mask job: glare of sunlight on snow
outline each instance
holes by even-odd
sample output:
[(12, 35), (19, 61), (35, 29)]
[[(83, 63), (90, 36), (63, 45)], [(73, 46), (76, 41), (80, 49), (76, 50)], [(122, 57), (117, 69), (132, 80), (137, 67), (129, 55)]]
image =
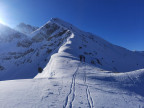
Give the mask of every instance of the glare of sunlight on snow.
[(2, 20), (0, 18), (0, 23), (6, 25), (6, 23)]

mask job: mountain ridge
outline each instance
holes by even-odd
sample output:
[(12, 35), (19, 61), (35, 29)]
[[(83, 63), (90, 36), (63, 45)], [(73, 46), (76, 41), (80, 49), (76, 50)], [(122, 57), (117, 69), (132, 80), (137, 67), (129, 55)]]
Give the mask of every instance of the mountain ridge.
[[(144, 68), (143, 67), (143, 55), (112, 44), (99, 37), (92, 34), (78, 29), (75, 26), (57, 18), (53, 18), (45, 24), (44, 25), (33, 32), (32, 32), (31, 36), (27, 36), (27, 37), (17, 42), (13, 42), (13, 49), (12, 47), (6, 50), (7, 51), (4, 56), (1, 53), (0, 66), (4, 68), (1, 69), (2, 72), (0, 74), (2, 74), (0, 78), (2, 80), (14, 79), (29, 78), (35, 78), (38, 73), (38, 68), (42, 68), (44, 71), (47, 66), (47, 64), (51, 59), (54, 54), (58, 55), (59, 53), (63, 53), (70, 54), (79, 61), (79, 55), (84, 55), (86, 58), (86, 62), (89, 64), (105, 70), (116, 72), (126, 72)], [(10, 66), (9, 62), (13, 64), (14, 65)], [(19, 70), (24, 70), (20, 72), (19, 71)], [(132, 60), (131, 58), (136, 58)], [(3, 50), (5, 47), (4, 45)], [(20, 75), (23, 74), (23, 76)], [(2, 43), (1, 46), (2, 48)]]
[[(142, 52), (131, 51), (121, 47), (112, 44), (106, 41), (101, 38), (94, 35), (80, 30), (70, 24), (65, 23), (59, 20), (54, 22), (52, 18), (52, 22), (51, 20), (28, 36), (24, 34), (24, 37), (15, 38), (10, 41), (4, 42), (0, 42), (0, 86), (0, 103), (1, 107), (10, 108), (30, 108), (34, 107), (41, 108), (78, 108), (100, 108), (104, 107), (113, 108), (129, 108), (144, 108), (144, 95), (143, 88), (144, 78), (144, 59), (143, 61), (144, 56)], [(84, 58), (85, 56), (85, 61), (80, 59), (81, 54)], [(14, 31), (18, 34), (20, 32)], [(14, 32), (10, 32), (10, 34)]]

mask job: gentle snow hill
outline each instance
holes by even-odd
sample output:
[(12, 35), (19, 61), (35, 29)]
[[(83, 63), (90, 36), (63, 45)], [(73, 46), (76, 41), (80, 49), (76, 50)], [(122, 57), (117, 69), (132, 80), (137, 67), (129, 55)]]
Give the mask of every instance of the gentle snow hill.
[[(44, 71), (39, 75), (46, 77), (50, 77), (45, 70), (48, 68), (52, 70), (53, 70), (53, 62), (55, 62), (55, 54), (60, 56), (66, 54), (67, 54), (71, 55), (79, 60), (79, 55), (83, 55), (86, 57), (86, 61), (87, 63), (95, 66), (104, 70), (112, 71), (118, 73), (131, 71), (144, 68), (144, 56), (138, 52), (130, 51), (126, 49), (112, 44), (104, 40), (97, 36), (93, 35), (93, 34), (82, 31), (70, 24), (57, 18), (52, 18), (51, 20), (46, 23), (46, 24), (39, 28), (31, 34), (31, 37), (32, 38), (28, 37), (18, 42), (13, 44), (15, 51), (11, 50), (11, 45), (8, 50), (9, 43), (6, 48), (4, 45), (3, 49), (8, 49), (6, 50), (8, 51), (0, 55), (0, 80), (22, 79), (29, 78), (34, 78), (36, 76), (39, 70), (44, 69)], [(55, 71), (56, 75), (61, 73), (56, 72)], [(45, 76), (46, 73), (48, 76)]]
[[(137, 108), (144, 108), (144, 92), (143, 94), (144, 87), (143, 82), (144, 84), (144, 70), (139, 70), (131, 72), (121, 73), (115, 73), (108, 71), (104, 71), (86, 63), (81, 63), (72, 56), (66, 55), (66, 57), (56, 55), (55, 59), (57, 63), (52, 65), (54, 70), (50, 70), (53, 71), (52, 75), (55, 75), (55, 72), (59, 72), (64, 74), (64, 76), (70, 74), (66, 77), (61, 76), (59, 77), (44, 78), (24, 80), (6, 81), (1, 81), (0, 88), (0, 104), (2, 108), (81, 108)], [(49, 73), (49, 68), (48, 71)]]

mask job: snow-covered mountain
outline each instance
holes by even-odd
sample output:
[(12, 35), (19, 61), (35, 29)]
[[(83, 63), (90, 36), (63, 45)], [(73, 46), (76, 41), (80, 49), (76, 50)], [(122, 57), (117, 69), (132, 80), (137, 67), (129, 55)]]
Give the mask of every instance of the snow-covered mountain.
[[(3, 49), (6, 51), (2, 51), (0, 58), (0, 63), (1, 67), (3, 67), (1, 70), (0, 76), (0, 80), (16, 79), (27, 78), (32, 78), (36, 76), (38, 72), (39, 68), (44, 69), (44, 71), (40, 76), (44, 74), (45, 74), (45, 69), (47, 70), (47, 68), (52, 68), (51, 64), (49, 63), (54, 62), (55, 62), (55, 55), (61, 55), (59, 54), (65, 55), (65, 53), (75, 57), (78, 61), (80, 55), (84, 55), (86, 58), (86, 62), (89, 64), (93, 65), (102, 69), (105, 70), (116, 72), (124, 72), (131, 71), (144, 68), (144, 59), (143, 61), (144, 56), (138, 52), (136, 52), (130, 51), (124, 48), (114, 45), (102, 39), (101, 38), (90, 33), (85, 32), (80, 30), (72, 25), (57, 18), (53, 18), (44, 25), (32, 33), (30, 37), (26, 37), (20, 40), (12, 42), (12, 45), (8, 43), (1, 43), (1, 49)], [(17, 32), (13, 30), (14, 36), (18, 36), (14, 34), (19, 33)], [(51, 74), (51, 72), (46, 72), (46, 73)], [(8, 28), (6, 29), (10, 29), (9, 31), (13, 29)], [(11, 32), (6, 32), (9, 33)], [(7, 35), (10, 36), (12, 35)]]
[[(0, 94), (1, 98), (0, 105), (7, 108), (16, 107), (26, 108), (36, 107), (45, 108), (49, 107), (62, 108), (75, 108), (79, 107), (86, 108), (99, 108), (106, 107), (110, 108), (114, 107), (121, 108), (129, 107), (131, 108), (144, 107), (143, 79), (144, 73), (144, 56), (143, 52), (133, 51), (128, 50), (119, 46), (114, 45), (95, 35), (91, 33), (85, 32), (66, 22), (57, 18), (53, 18), (41, 27), (37, 29), (28, 36), (2, 25), (0, 32), (4, 34), (0, 36), (7, 37), (12, 36), (13, 38), (9, 41), (3, 41), (0, 44), (0, 49), (2, 49), (0, 53), (0, 80), (28, 79), (30, 80), (2, 81), (1, 80), (0, 90)], [(85, 63), (80, 61), (80, 55), (85, 56)], [(18, 33), (20, 35), (18, 38), (14, 35)], [(5, 33), (3, 28), (7, 31)], [(5, 36), (4, 33), (9, 34)], [(3, 38), (0, 40), (4, 40)]]
[(16, 30), (25, 34), (28, 35), (30, 34), (37, 29), (39, 28), (37, 27), (35, 27), (28, 24), (22, 23), (21, 23), (15, 27)]
[(0, 42), (10, 42), (14, 40), (21, 40), (21, 39), (26, 37), (27, 36), (23, 34), (14, 30), (7, 26), (2, 24), (0, 24)]
[[(55, 25), (57, 25), (64, 28), (69, 30), (71, 33), (67, 39), (67, 41), (60, 47), (58, 52), (57, 55), (58, 55), (62, 53), (66, 53), (70, 54), (78, 59), (79, 59), (79, 55), (84, 55), (86, 58), (86, 62), (102, 69), (111, 71), (116, 72), (125, 72), (140, 69), (144, 68), (144, 59), (143, 61), (144, 56), (140, 54), (137, 52), (130, 51), (126, 49), (112, 44), (102, 39), (101, 38), (90, 33), (84, 32), (78, 29), (72, 25), (65, 22), (59, 19), (53, 19), (47, 24)], [(43, 34), (39, 37), (43, 38), (43, 36), (50, 36), (49, 33), (45, 35), (45, 31), (44, 33), (47, 23), (45, 26), (39, 29), (39, 30), (35, 32), (39, 34)], [(54, 42), (56, 38), (55, 39), (53, 35), (52, 38)], [(54, 61), (56, 60), (54, 59), (53, 61), (52, 59), (54, 55), (51, 58), (51, 62)], [(49, 69), (50, 61), (49, 64), (47, 66)], [(56, 28), (58, 26), (55, 26), (55, 27)], [(49, 73), (50, 75), (50, 72), (46, 72)], [(54, 32), (50, 33), (51, 34)]]

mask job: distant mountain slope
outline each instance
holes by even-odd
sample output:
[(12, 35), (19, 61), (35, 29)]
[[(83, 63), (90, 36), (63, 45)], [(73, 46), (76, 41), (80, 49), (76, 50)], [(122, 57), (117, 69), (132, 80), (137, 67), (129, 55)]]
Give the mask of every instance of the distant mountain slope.
[(30, 34), (37, 29), (39, 28), (37, 27), (35, 27), (28, 24), (22, 23), (21, 23), (15, 27), (16, 30), (25, 34), (29, 35)]
[(10, 28), (7, 26), (0, 24), (0, 51), (1, 49), (0, 53), (0, 55), (1, 53), (0, 58), (7, 55), (7, 53), (17, 51), (21, 49), (17, 47), (20, 45), (18, 45), (20, 42), (25, 40), (28, 39), (27, 35), (24, 34), (12, 29), (13, 28)]
[(19, 40), (17, 39), (21, 40), (21, 39), (26, 37), (27, 36), (22, 33), (16, 31), (5, 25), (1, 24), (0, 25), (0, 42), (10, 42), (14, 40)]
[[(86, 58), (86, 62), (91, 65), (93, 65), (104, 70), (107, 70), (115, 72), (126, 72), (130, 71), (144, 68), (144, 59), (143, 61), (144, 56), (141, 54), (136, 52), (130, 51), (126, 49), (112, 44), (104, 40), (97, 36), (93, 35), (93, 34), (82, 31), (70, 24), (57, 18), (53, 18), (44, 25), (33, 32), (30, 37), (23, 38), (23, 39), (13, 43), (13, 47), (8, 43), (7, 45), (3, 46), (3, 49), (7, 49), (5, 53), (4, 51), (0, 56), (0, 80), (17, 79), (25, 78), (44, 77), (50, 77), (50, 74), (54, 74), (52, 73), (54, 72), (50, 70), (55, 70), (55, 66), (53, 65), (59, 65), (56, 61), (55, 56), (61, 56), (70, 57), (72, 60), (71, 56), (65, 56), (65, 54), (72, 55), (75, 59), (79, 61), (79, 56), (83, 54)], [(55, 75), (53, 75), (53, 77), (62, 76), (63, 72), (61, 73), (57, 71), (55, 71)], [(42, 73), (37, 76), (38, 72), (44, 70)], [(63, 63), (60, 64), (63, 65)], [(69, 73), (66, 74), (69, 75)]]
[[(4, 50), (0, 56), (0, 63), (1, 69), (0, 76), (0, 80), (16, 79), (27, 78), (32, 78), (36, 76), (38, 72), (38, 68), (44, 68), (47, 63), (49, 60), (50, 56), (54, 53), (56, 53), (59, 48), (66, 40), (70, 33), (70, 31), (64, 30), (66, 29), (62, 27), (58, 27), (58, 29), (54, 31), (55, 33), (47, 37), (43, 37), (43, 40), (39, 39), (38, 37), (42, 38), (40, 37), (44, 35), (40, 35), (40, 36), (37, 34), (32, 37), (33, 38), (28, 37), (22, 40), (19, 40), (18, 42), (14, 42), (13, 41), (12, 46), (9, 42), (6, 47), (5, 43), (2, 44), (4, 45), (1, 45), (5, 51)], [(53, 27), (49, 30), (46, 31), (49, 32), (50, 32)], [(10, 49), (6, 49), (7, 47)], [(49, 24), (50, 26), (52, 25), (50, 24)]]

